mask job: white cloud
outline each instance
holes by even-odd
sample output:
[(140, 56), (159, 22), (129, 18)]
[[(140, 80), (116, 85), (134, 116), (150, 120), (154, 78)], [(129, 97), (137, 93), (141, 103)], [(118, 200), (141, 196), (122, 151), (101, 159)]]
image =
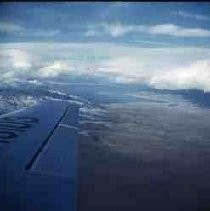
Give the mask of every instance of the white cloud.
[(133, 41), (130, 43), (136, 43), (134, 44), (140, 43), (145, 44), (149, 44), (153, 46), (155, 45), (155, 46), (159, 45), (160, 46), (170, 46), (168, 47), (173, 46), (173, 44), (168, 42), (153, 41), (145, 40), (136, 40), (138, 41)]
[(189, 65), (178, 68), (173, 69), (168, 71), (169, 72), (163, 72), (162, 74), (153, 76), (150, 81), (150, 85), (154, 86), (156, 88), (183, 89), (194, 89), (198, 88), (203, 90), (206, 91), (210, 91), (210, 59), (208, 60), (200, 60), (196, 61)]
[(85, 36), (88, 37), (92, 37), (100, 35), (98, 32), (99, 31), (94, 30), (90, 30), (92, 29), (88, 30), (85, 32)]
[(148, 33), (153, 34), (167, 35), (181, 37), (210, 37), (210, 30), (208, 30), (197, 28), (186, 28), (182, 27), (172, 24), (162, 24), (160, 25), (153, 26), (149, 28), (148, 29)]
[(31, 61), (30, 54), (20, 49), (5, 49), (4, 51), (0, 51), (0, 55), (1, 67), (6, 68), (23, 69), (27, 69), (31, 67)]
[(12, 80), (18, 77), (20, 78), (22, 77), (26, 77), (30, 75), (30, 71), (35, 67), (36, 67), (36, 63), (38, 63), (38, 61), (36, 61), (36, 55), (32, 54), (32, 53), (21, 48), (2, 48), (2, 45), (0, 48), (0, 79), (5, 80)]
[(5, 22), (0, 22), (0, 32), (7, 33), (12, 33), (20, 36), (24, 35), (25, 36), (34, 36), (49, 37), (57, 35), (57, 34), (61, 32), (59, 30), (45, 29), (33, 29), (25, 27), (22, 26), (17, 24)]
[[(158, 89), (170, 89), (174, 90), (179, 89), (195, 89), (197, 88), (206, 91), (210, 91), (210, 60), (198, 60), (189, 64), (181, 65), (179, 63), (178, 67), (172, 67), (168, 65), (161, 64), (153, 60), (151, 65), (146, 62), (140, 62), (136, 59), (124, 57), (109, 61), (104, 67), (103, 66), (97, 71), (104, 73), (108, 73), (108, 74), (116, 77), (116, 82), (127, 83), (141, 83), (149, 85)], [(177, 65), (171, 64), (171, 66), (175, 66)]]
[(121, 7), (125, 8), (123, 7), (129, 7), (131, 3), (125, 2), (112, 2), (110, 6), (112, 7), (123, 8)]
[[(111, 24), (106, 23), (102, 23), (102, 24), (95, 25), (93, 26), (89, 26), (89, 30), (91, 30), (93, 35), (101, 35), (108, 34), (112, 36), (113, 37), (119, 37), (131, 33), (142, 34), (163, 35), (165, 35), (177, 37), (210, 37), (210, 30), (208, 30), (200, 28), (188, 28), (180, 26), (173, 24), (163, 24), (147, 26), (148, 25), (123, 25), (119, 23)], [(91, 34), (88, 35), (91, 36)]]
[[(127, 34), (133, 32), (138, 32), (139, 30), (139, 26), (129, 25), (123, 25), (119, 23), (107, 24), (109, 23), (99, 23), (101, 24), (89, 25), (86, 34), (84, 35), (88, 35), (88, 34), (87, 32), (90, 31), (92, 32), (92, 34), (100, 36), (101, 35), (108, 34), (114, 37), (119, 37), (125, 34)], [(91, 36), (91, 34), (89, 34), (89, 36)]]
[(27, 69), (31, 68), (31, 60), (30, 55), (26, 52), (19, 50), (13, 49), (15, 50), (11, 50), (8, 52), (10, 56), (11, 62), (11, 63), (15, 69)]
[(42, 66), (39, 70), (38, 68), (38, 75), (42, 77), (52, 77), (59, 76), (61, 74), (69, 73), (71, 69), (71, 63), (69, 61), (61, 60), (56, 60), (49, 63), (45, 64), (43, 68)]
[(43, 77), (56, 77), (62, 75), (69, 77), (73, 74), (88, 74), (100, 76), (105, 76), (117, 82), (130, 83), (141, 83), (149, 85), (156, 88), (179, 89), (197, 88), (206, 91), (210, 91), (210, 50), (203, 48), (172, 48), (168, 47), (160, 48), (141, 48), (99, 43), (92, 44), (76, 43), (12, 43), (10, 44), (0, 44), (0, 79), (7, 80), (14, 78)]
[(205, 15), (199, 14), (194, 14), (184, 11), (176, 11), (178, 12), (174, 12), (171, 14), (182, 16), (180, 17), (189, 18), (193, 18), (194, 19), (207, 21), (210, 20), (210, 17)]
[(114, 37), (118, 37), (131, 32), (137, 32), (139, 31), (137, 26), (137, 29), (135, 26), (131, 25), (125, 26), (118, 23), (116, 24), (104, 24), (104, 27), (107, 32)]

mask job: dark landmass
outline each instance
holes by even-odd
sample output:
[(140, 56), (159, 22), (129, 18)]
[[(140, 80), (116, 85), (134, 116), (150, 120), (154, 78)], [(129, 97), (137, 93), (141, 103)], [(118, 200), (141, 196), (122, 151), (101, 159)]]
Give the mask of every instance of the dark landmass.
[(210, 210), (210, 170), (209, 166), (210, 160), (210, 150), (209, 117), (210, 111), (201, 109), (188, 104), (183, 104), (171, 106), (147, 101), (146, 103), (112, 104), (104, 107), (106, 112), (101, 116), (96, 116), (88, 121), (81, 120), (81, 134), (78, 141), (78, 211), (105, 211), (109, 210), (118, 211), (140, 211), (138, 210), (149, 211), (157, 210), (166, 211), (187, 211)]

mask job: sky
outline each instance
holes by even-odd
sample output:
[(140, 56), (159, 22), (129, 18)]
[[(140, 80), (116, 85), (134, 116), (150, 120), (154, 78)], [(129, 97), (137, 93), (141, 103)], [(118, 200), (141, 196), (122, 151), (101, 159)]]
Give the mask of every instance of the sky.
[(199, 89), (210, 92), (210, 3), (181, 3), (169, 2), (162, 3), (94, 2), (69, 2), (23, 3), (0, 3), (0, 56), (1, 76), (3, 80), (26, 76), (55, 77), (61, 74), (90, 74), (101, 75), (113, 78), (116, 82), (133, 83), (141, 83), (161, 89)]
[(174, 45), (201, 46), (210, 47), (210, 4), (206, 3), (140, 3), (112, 2), (108, 3), (102, 2), (83, 2), (43, 3), (1, 3), (0, 8), (0, 34), (1, 42), (38, 41), (47, 41), (45, 40), (66, 42), (67, 41), (89, 41), (135, 43), (145, 44), (145, 46), (153, 44), (160, 45), (165, 45), (169, 44)]

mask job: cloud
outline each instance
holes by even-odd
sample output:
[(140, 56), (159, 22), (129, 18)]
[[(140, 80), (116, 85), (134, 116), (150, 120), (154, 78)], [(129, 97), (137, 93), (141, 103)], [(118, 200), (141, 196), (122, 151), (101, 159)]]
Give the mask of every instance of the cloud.
[(184, 11), (180, 11), (180, 10), (176, 12), (171, 13), (174, 15), (178, 15), (185, 18), (190, 18), (199, 20), (204, 21), (209, 21), (210, 19), (210, 17), (208, 16), (203, 15), (199, 14), (194, 14)]
[(45, 64), (43, 68), (42, 66), (39, 70), (38, 68), (38, 75), (42, 77), (55, 77), (60, 75), (61, 74), (69, 73), (71, 69), (71, 63), (69, 61), (61, 60), (56, 60), (49, 63)]
[(89, 29), (89, 30), (86, 31), (85, 34), (86, 37), (94, 37), (100, 35), (98, 31)]
[(154, 26), (148, 28), (148, 32), (149, 34), (153, 34), (157, 35), (158, 34), (163, 35), (167, 35), (181, 37), (210, 37), (210, 30), (207, 30), (199, 28), (186, 28), (172, 24), (163, 24)]
[(11, 23), (4, 22), (0, 22), (0, 32), (4, 32), (8, 33), (15, 32), (20, 32), (25, 30), (25, 28), (19, 25)]
[[(91, 37), (110, 36), (116, 38), (121, 37), (127, 35), (135, 35), (139, 36), (143, 34), (150, 35), (160, 35), (178, 37), (195, 37), (199, 38), (206, 37), (210, 37), (210, 30), (206, 29), (198, 28), (189, 28), (177, 25), (170, 23), (154, 25), (138, 25), (128, 24), (126, 25), (119, 22), (115, 23), (111, 23), (101, 22), (101, 23), (83, 26), (77, 26), (76, 29), (74, 25), (67, 29), (72, 30), (81, 33), (81, 29), (86, 31), (82, 34), (86, 37)], [(30, 38), (39, 37), (37, 38), (44, 37), (55, 37), (61, 33), (60, 29), (42, 28), (32, 28), (11, 23), (0, 22), (0, 33), (8, 33), (19, 37)], [(70, 33), (70, 31), (66, 31), (65, 34)], [(80, 29), (80, 32), (77, 30)]]
[(1, 45), (0, 52), (0, 79), (3, 81), (11, 81), (16, 78), (21, 78), (21, 77), (25, 78), (31, 75), (30, 71), (31, 69), (36, 68), (36, 56), (32, 54), (32, 53), (21, 48), (2, 48), (2, 46)]
[(151, 85), (156, 88), (161, 89), (194, 89), (198, 88), (203, 90), (206, 91), (210, 91), (210, 70), (209, 72), (210, 66), (210, 59), (208, 60), (202, 60), (196, 61), (189, 65), (178, 68), (173, 69), (168, 71), (169, 72), (163, 72), (162, 74), (153, 76), (150, 81), (150, 85)]
[(95, 43), (91, 44), (77, 43), (12, 43), (8, 44), (0, 44), (0, 81), (6, 81), (18, 78), (22, 79), (27, 78), (57, 77), (63, 75), (67, 78), (72, 75), (81, 75), (102, 76), (117, 82), (146, 84), (153, 87), (161, 89), (199, 89), (210, 92), (210, 50), (203, 48), (183, 48), (185, 47), (175, 48), (168, 47), (160, 48), (142, 48), (117, 45), (105, 43)]
[(7, 68), (9, 70), (10, 68), (19, 69), (27, 69), (31, 67), (31, 61), (30, 54), (20, 49), (5, 49), (4, 51), (0, 51), (0, 64), (2, 68)]
[(123, 7), (128, 7), (132, 4), (131, 3), (125, 2), (112, 2), (110, 6), (112, 7), (123, 8), (121, 7), (125, 8)]
[(153, 60), (154, 64), (150, 65), (146, 62), (138, 62), (137, 59), (123, 57), (115, 60), (111, 60), (105, 65), (98, 69), (99, 72), (107, 73), (109, 75), (115, 76), (116, 82), (125, 83), (142, 83), (158, 89), (169, 89), (173, 90), (182, 89), (199, 89), (210, 92), (210, 71), (209, 73), (210, 65), (210, 60), (198, 60), (193, 62), (186, 65), (180, 65), (180, 63), (178, 67), (170, 67), (169, 65), (159, 64)]
[(139, 40), (135, 41), (131, 41), (130, 43), (135, 43), (136, 44), (140, 43), (145, 44), (149, 44), (153, 46), (155, 45), (155, 46), (159, 45), (160, 46), (173, 46), (173, 44), (168, 42), (153, 41), (145, 40)]
[(12, 50), (7, 51), (7, 52), (10, 57), (10, 61), (12, 66), (16, 69), (27, 69), (31, 68), (31, 60), (30, 55), (26, 52), (16, 49)]
[(60, 31), (59, 30), (49, 29), (33, 29), (25, 27), (22, 26), (17, 24), (5, 22), (0, 22), (0, 32), (3, 33), (7, 33), (14, 34), (20, 36), (34, 36), (47, 37), (51, 37), (56, 35), (60, 33)]
[[(101, 24), (89, 25), (87, 31), (85, 34), (87, 36), (94, 36), (98, 35), (98, 36), (102, 35), (106, 35), (107, 34), (112, 36), (113, 37), (118, 37), (122, 36), (131, 32), (139, 32), (138, 27), (139, 26), (129, 25), (123, 25), (119, 23), (107, 24), (109, 23), (99, 23)], [(86, 33), (89, 31), (93, 32), (91, 33)]]
[(113, 37), (120, 37), (124, 35), (133, 33), (140, 34), (162, 35), (164, 35), (178, 37), (210, 37), (210, 30), (208, 30), (200, 28), (188, 28), (180, 26), (173, 24), (162, 24), (149, 26), (145, 25), (125, 25), (118, 23), (111, 24), (105, 23), (100, 23), (102, 24), (92, 25), (94, 26), (89, 26), (89, 31), (91, 30), (92, 33), (87, 33), (84, 35), (88, 36), (92, 36), (109, 34)]
[(107, 32), (112, 36), (114, 37), (118, 37), (128, 33), (137, 31), (139, 30), (135, 30), (138, 28), (134, 29), (136, 28), (132, 26), (124, 26), (120, 24), (104, 24), (104, 27)]

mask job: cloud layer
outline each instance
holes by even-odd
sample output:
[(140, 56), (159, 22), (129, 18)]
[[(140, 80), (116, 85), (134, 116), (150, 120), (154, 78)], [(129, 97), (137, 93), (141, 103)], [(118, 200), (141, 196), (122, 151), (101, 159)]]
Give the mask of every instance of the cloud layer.
[(20, 79), (34, 77), (55, 77), (63, 75), (70, 78), (72, 74), (83, 75), (88, 75), (104, 76), (117, 82), (128, 83), (136, 83), (145, 84), (160, 89), (201, 89), (205, 91), (210, 91), (210, 50), (203, 48), (144, 48), (130, 47), (119, 45), (100, 43), (89, 44), (75, 43), (16, 43), (12, 44), (0, 44), (0, 65), (1, 81), (11, 81), (14, 79)]
[(194, 14), (184, 11), (179, 10), (178, 12), (171, 13), (174, 14), (175, 16), (175, 14), (185, 18), (190, 18), (199, 20), (204, 21), (209, 21), (210, 19), (210, 17), (205, 15), (199, 14)]
[(12, 35), (16, 35), (20, 37), (23, 36), (28, 36), (37, 37), (35, 36), (42, 37), (51, 37), (56, 35), (60, 33), (60, 31), (59, 30), (51, 29), (39, 29), (41, 28), (36, 29), (25, 27), (21, 25), (8, 22), (0, 22), (0, 33), (4, 33)]
[(199, 28), (189, 28), (180, 26), (170, 23), (147, 26), (149, 25), (125, 25), (118, 23), (111, 23), (113, 24), (104, 23), (95, 25), (89, 26), (89, 28), (86, 32), (85, 36), (99, 36), (104, 34), (108, 34), (112, 36), (113, 37), (119, 37), (128, 34), (136, 33), (139, 34), (162, 35), (172, 36), (177, 37), (210, 37), (210, 30)]
[[(79, 36), (91, 37), (95, 37), (106, 36), (108, 35), (112, 37), (119, 37), (130, 34), (134, 34), (139, 35), (143, 34), (154, 35), (160, 35), (178, 37), (194, 37), (199, 38), (206, 37), (210, 37), (210, 30), (201, 28), (192, 28), (180, 26), (172, 23), (167, 23), (152, 25), (137, 25), (131, 24), (127, 25), (123, 24), (117, 22), (111, 23), (102, 22), (102, 23), (77, 26), (78, 27), (72, 26), (66, 28), (69, 29), (61, 32), (69, 35), (70, 34), (75, 31), (81, 35)], [(36, 37), (34, 36), (43, 37), (53, 37), (59, 35), (61, 31), (57, 29), (46, 29), (38, 28), (36, 29), (24, 27), (20, 25), (6, 22), (0, 22), (0, 32), (5, 33), (14, 34), (20, 37), (23, 36)], [(181, 12), (182, 15), (187, 14)]]
[(205, 91), (210, 91), (210, 59), (208, 60), (202, 60), (194, 62), (192, 64), (177, 68), (171, 70), (171, 71), (164, 73), (161, 75), (156, 75), (152, 77), (149, 84), (156, 88), (161, 89), (170, 87), (170, 89), (197, 89), (197, 88), (201, 89)]

